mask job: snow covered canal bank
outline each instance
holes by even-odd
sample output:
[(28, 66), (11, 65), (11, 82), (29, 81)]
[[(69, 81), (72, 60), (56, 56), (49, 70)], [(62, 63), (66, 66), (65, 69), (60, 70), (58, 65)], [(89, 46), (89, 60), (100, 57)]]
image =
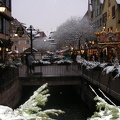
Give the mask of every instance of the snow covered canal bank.
[(85, 59), (81, 59), (78, 63), (80, 66), (80, 68), (82, 72), (81, 77), (82, 75), (84, 79), (87, 79), (87, 81), (94, 85), (98, 88), (99, 88), (106, 93), (117, 100), (120, 101), (120, 88), (119, 90), (120, 82), (120, 68), (119, 61), (116, 59), (114, 63), (103, 63), (92, 61), (86, 61)]

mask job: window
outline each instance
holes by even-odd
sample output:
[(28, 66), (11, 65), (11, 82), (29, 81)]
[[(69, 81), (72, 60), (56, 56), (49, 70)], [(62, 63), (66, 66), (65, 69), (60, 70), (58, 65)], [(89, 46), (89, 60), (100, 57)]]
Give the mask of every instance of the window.
[(9, 34), (10, 25), (8, 21), (6, 19), (6, 27), (5, 32), (8, 36)]
[(97, 17), (99, 13), (99, 12), (98, 8), (97, 11)]
[(6, 21), (7, 20), (3, 19), (3, 29), (2, 27), (3, 30), (4, 35), (6, 32)]
[(111, 1), (109, 0), (108, 1), (108, 8), (111, 4)]
[(27, 40), (26, 39), (25, 44), (29, 44), (29, 40)]
[(6, 7), (10, 9), (11, 9), (11, 0), (6, 0)]
[(97, 0), (97, 5), (99, 5), (99, 0)]
[(116, 18), (115, 17), (115, 6), (113, 6), (112, 9), (112, 19)]
[(113, 31), (113, 27), (109, 27), (108, 30), (108, 32), (112, 32)]
[(108, 15), (107, 17), (109, 20), (111, 16), (110, 15), (110, 10), (108, 10), (107, 15)]
[(103, 23), (106, 23), (107, 19), (107, 13), (108, 12), (104, 13), (102, 17), (103, 21)]
[(19, 41), (14, 41), (14, 45), (20, 44), (19, 43)]
[(110, 30), (113, 31), (113, 27), (110, 27)]
[(97, 26), (99, 26), (99, 20), (97, 20)]
[(102, 18), (100, 18), (100, 26), (102, 26)]
[(102, 7), (101, 4), (99, 10), (100, 8), (100, 15), (102, 12)]
[(4, 29), (3, 31), (4, 25), (4, 21), (3, 17), (0, 17), (0, 32), (3, 33)]
[(23, 51), (24, 51), (28, 48), (25, 47), (23, 47)]
[(0, 33), (3, 33), (8, 35), (9, 33), (10, 26), (9, 21), (8, 21), (2, 17), (0, 17)]
[(2, 32), (2, 18), (0, 16), (0, 32)]

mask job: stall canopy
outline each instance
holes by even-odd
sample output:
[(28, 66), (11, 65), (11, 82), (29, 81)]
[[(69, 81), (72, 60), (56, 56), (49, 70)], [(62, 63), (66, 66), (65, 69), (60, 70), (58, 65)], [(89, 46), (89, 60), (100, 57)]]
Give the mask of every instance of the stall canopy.
[(16, 50), (8, 52), (8, 54), (19, 54), (18, 50)]
[[(29, 48), (22, 52), (25, 53), (30, 53), (31, 51), (31, 50), (30, 46)], [(34, 48), (32, 50), (34, 52), (38, 52), (38, 50)]]

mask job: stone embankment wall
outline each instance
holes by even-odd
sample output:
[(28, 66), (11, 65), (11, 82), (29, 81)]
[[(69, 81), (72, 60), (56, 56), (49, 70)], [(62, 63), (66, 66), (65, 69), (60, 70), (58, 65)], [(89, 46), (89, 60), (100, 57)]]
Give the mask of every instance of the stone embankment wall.
[(119, 101), (120, 101), (120, 87), (119, 89), (120, 85), (120, 78), (118, 78), (114, 79), (114, 77), (116, 73), (112, 72), (114, 73), (105, 74), (101, 71), (103, 71), (102, 68), (91, 69), (91, 70), (86, 69), (85, 65), (84, 67), (83, 65), (81, 68), (82, 73), (81, 76), (89, 82), (97, 87), (97, 89), (101, 89), (104, 93), (106, 93), (115, 99)]
[(96, 106), (94, 99), (96, 95), (91, 89), (90, 87), (92, 87), (98, 95), (104, 99), (109, 103), (109, 99), (108, 101), (103, 94), (99, 91), (99, 89), (102, 90), (105, 95), (113, 101), (116, 105), (120, 105), (120, 88), (119, 90), (120, 84), (120, 78), (115, 78), (114, 80), (114, 77), (116, 73), (113, 73), (105, 74), (102, 72), (103, 70), (102, 68), (92, 69), (88, 69), (90, 70), (86, 69), (86, 67), (85, 66), (81, 66), (80, 72), (81, 71), (80, 85), (75, 88), (76, 90), (80, 96), (80, 97), (86, 104), (90, 109), (92, 111), (94, 111), (96, 107), (95, 104)]
[[(94, 99), (96, 95), (94, 93), (89, 86), (91, 84), (89, 82), (84, 79), (81, 78), (81, 80), (80, 85), (75, 86), (74, 88), (75, 88), (77, 93), (79, 94), (80, 98), (86, 105), (91, 111), (92, 112), (93, 111), (94, 112), (96, 108), (95, 104), (96, 106)], [(95, 86), (91, 86), (94, 88), (95, 90)]]
[(22, 88), (19, 78), (17, 78), (8, 82), (2, 86), (0, 88), (0, 105), (3, 105), (8, 106), (12, 108), (15, 108), (17, 106), (21, 99), (22, 93)]

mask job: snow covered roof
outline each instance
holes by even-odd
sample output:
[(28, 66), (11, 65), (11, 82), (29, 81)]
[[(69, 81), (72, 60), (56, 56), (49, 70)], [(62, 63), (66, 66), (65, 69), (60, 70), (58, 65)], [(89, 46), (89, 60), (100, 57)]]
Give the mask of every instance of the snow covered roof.
[[(31, 52), (31, 48), (30, 47), (28, 48), (27, 49), (22, 52), (24, 53), (30, 53)], [(34, 48), (33, 47), (33, 52), (37, 52), (38, 50)]]
[(8, 52), (8, 54), (17, 53), (18, 55), (19, 51), (17, 50), (12, 51)]
[(40, 34), (37, 34), (33, 37), (40, 37)]
[(116, 0), (117, 3), (120, 4), (120, 0)]

